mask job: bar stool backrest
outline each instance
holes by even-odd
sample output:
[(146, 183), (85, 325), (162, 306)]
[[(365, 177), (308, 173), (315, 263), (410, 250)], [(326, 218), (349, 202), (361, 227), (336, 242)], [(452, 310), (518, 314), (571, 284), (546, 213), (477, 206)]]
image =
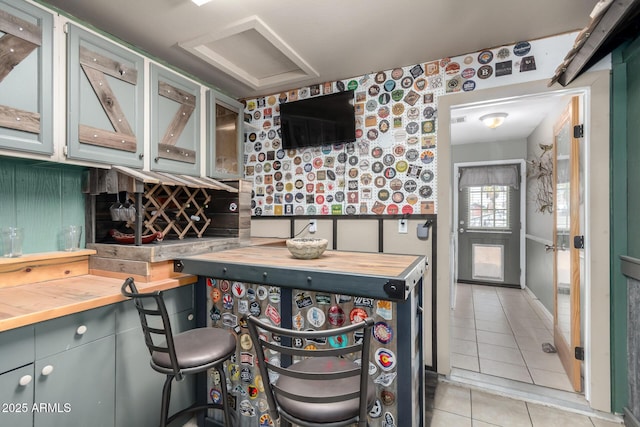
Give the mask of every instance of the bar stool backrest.
[(163, 297), (162, 291), (156, 291), (148, 293), (140, 293), (135, 284), (133, 278), (127, 278), (120, 289), (123, 296), (133, 299), (136, 308), (139, 316), (146, 345), (151, 356), (155, 352), (167, 353), (171, 362), (171, 366), (176, 380), (180, 381), (183, 376), (178, 364), (170, 321)]
[[(373, 319), (368, 318), (361, 322), (333, 329), (313, 331), (300, 331), (280, 328), (250, 315), (246, 317), (251, 337), (258, 357), (258, 364), (270, 410), (271, 416), (275, 420), (281, 415), (289, 421), (296, 423), (305, 420), (295, 419), (278, 407), (276, 396), (282, 396), (287, 399), (303, 402), (320, 404), (345, 401), (357, 398), (359, 399), (358, 413), (353, 418), (351, 422), (359, 421), (361, 426), (366, 424), (368, 410), (369, 366), (369, 352)], [(319, 391), (328, 380), (339, 380), (359, 375), (360, 390), (348, 390), (333, 396), (321, 396), (297, 395), (290, 390), (285, 391), (278, 387), (278, 383), (284, 377), (313, 381), (317, 381)], [(359, 365), (351, 365), (346, 369), (337, 368), (324, 371), (315, 370), (311, 372), (295, 368), (296, 362), (312, 358), (330, 358), (333, 357), (344, 358), (353, 361), (360, 359)], [(309, 346), (304, 344), (316, 342), (326, 342), (330, 339), (337, 340), (341, 344), (333, 348), (317, 348), (313, 345)], [(343, 343), (345, 335), (362, 331), (362, 338), (351, 343)], [(299, 424), (308, 426), (323, 425), (309, 422)], [(288, 365), (293, 358), (293, 364)]]

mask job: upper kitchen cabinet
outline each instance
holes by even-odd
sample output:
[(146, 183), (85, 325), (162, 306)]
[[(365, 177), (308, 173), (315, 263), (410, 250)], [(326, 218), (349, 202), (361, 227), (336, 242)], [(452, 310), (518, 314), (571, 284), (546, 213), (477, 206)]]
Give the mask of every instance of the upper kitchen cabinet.
[(200, 176), (200, 98), (201, 86), (173, 72), (155, 64), (151, 64), (150, 74), (151, 96), (151, 112), (150, 116), (151, 128), (151, 148), (152, 154), (150, 170)]
[(52, 155), (53, 149), (53, 15), (22, 0), (0, 0), (0, 148)]
[(144, 63), (143, 57), (121, 46), (69, 23), (68, 28), (68, 143), (67, 156), (71, 159), (82, 160), (142, 168), (144, 148)]
[(208, 113), (207, 117), (208, 123), (207, 147), (208, 153), (207, 172), (208, 176), (216, 178), (241, 178), (243, 170), (242, 147), (243, 137), (242, 128), (243, 108), (241, 103), (229, 97), (209, 90), (207, 101)]

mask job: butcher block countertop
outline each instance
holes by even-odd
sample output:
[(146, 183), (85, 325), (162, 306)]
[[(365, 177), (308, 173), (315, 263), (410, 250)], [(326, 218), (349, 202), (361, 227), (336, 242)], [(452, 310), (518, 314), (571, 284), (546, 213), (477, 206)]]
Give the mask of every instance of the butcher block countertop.
[[(120, 291), (123, 280), (119, 278), (112, 278), (89, 274), (88, 265), (88, 255), (96, 254), (94, 250), (82, 250), (71, 252), (55, 252), (43, 254), (30, 254), (15, 258), (0, 258), (0, 332), (107, 305), (125, 300)], [(143, 292), (169, 289), (197, 282), (197, 276), (182, 274), (169, 278), (147, 282), (136, 282), (137, 287)]]
[(422, 278), (427, 268), (425, 256), (338, 251), (327, 250), (319, 258), (307, 260), (294, 258), (286, 248), (266, 245), (255, 245), (217, 252), (183, 257), (176, 261), (184, 273), (252, 283), (336, 293), (399, 301), (404, 301), (411, 291)]
[[(119, 292), (124, 280), (92, 275), (83, 275), (71, 278), (60, 279), (0, 289), (0, 332), (96, 308), (126, 300)], [(140, 292), (149, 292), (159, 290), (165, 290), (191, 284), (197, 282), (197, 277), (188, 275), (180, 277), (144, 283), (135, 283)]]

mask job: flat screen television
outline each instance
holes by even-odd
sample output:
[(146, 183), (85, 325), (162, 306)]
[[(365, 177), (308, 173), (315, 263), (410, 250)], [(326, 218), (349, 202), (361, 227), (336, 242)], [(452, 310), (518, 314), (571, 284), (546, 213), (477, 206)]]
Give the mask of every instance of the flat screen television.
[(298, 148), (356, 141), (355, 126), (354, 91), (351, 90), (280, 104), (280, 119), (282, 143), (284, 149)]

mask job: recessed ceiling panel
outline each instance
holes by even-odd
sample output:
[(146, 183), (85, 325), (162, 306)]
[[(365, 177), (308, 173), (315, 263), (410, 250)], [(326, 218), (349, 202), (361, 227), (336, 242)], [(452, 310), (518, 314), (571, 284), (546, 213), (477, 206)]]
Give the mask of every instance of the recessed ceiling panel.
[(260, 89), (315, 77), (319, 75), (307, 62), (258, 18), (254, 16), (236, 23), (218, 32), (204, 35), (193, 40), (178, 45), (228, 74), (255, 89)]

